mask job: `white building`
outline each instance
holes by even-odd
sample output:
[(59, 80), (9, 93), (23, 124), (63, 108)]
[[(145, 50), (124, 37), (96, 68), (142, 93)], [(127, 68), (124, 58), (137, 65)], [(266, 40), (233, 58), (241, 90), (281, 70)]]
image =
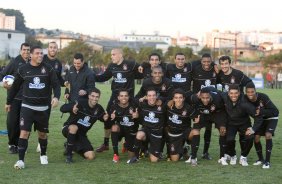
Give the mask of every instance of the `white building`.
[(21, 32), (17, 31), (7, 30), (0, 29), (0, 59), (4, 59), (8, 57), (8, 56), (13, 57), (15, 57), (20, 54), (19, 53), (21, 44), (25, 42), (25, 34)]
[(132, 33), (134, 34), (125, 34), (121, 36), (120, 41), (125, 42), (164, 42), (171, 46), (172, 43), (172, 38), (169, 36), (161, 35), (157, 34), (151, 35), (140, 35), (136, 34)]
[(16, 17), (14, 16), (7, 16), (3, 13), (0, 12), (0, 29), (4, 29), (15, 30), (16, 26)]

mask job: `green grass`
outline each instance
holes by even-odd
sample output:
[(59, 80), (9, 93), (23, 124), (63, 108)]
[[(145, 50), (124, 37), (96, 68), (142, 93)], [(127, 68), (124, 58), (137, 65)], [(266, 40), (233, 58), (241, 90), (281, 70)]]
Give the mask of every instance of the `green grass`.
[[(28, 152), (25, 159), (26, 167), (24, 170), (16, 170), (12, 167), (17, 160), (19, 156), (8, 154), (7, 143), (7, 136), (0, 136), (0, 183), (81, 183), (158, 183), (227, 183), (231, 184), (235, 183), (248, 184), (254, 183), (259, 184), (264, 183), (268, 184), (273, 183), (282, 183), (282, 177), (281, 173), (282, 167), (282, 161), (281, 126), (280, 122), (275, 133), (273, 153), (271, 158), (272, 166), (270, 170), (264, 170), (259, 167), (250, 165), (257, 159), (254, 148), (252, 150), (249, 156), (249, 167), (235, 166), (220, 166), (217, 162), (219, 152), (218, 139), (218, 133), (216, 129), (213, 130), (212, 141), (210, 151), (213, 160), (209, 161), (203, 160), (200, 157), (203, 148), (202, 137), (198, 157), (199, 165), (196, 167), (192, 167), (182, 161), (175, 163), (163, 161), (155, 164), (150, 163), (147, 159), (143, 159), (139, 163), (131, 165), (126, 164), (127, 154), (121, 154), (121, 162), (117, 164), (112, 164), (112, 149), (104, 153), (96, 154), (96, 159), (92, 161), (87, 161), (77, 155), (74, 156), (75, 163), (70, 165), (65, 164), (65, 158), (63, 155), (63, 144), (65, 140), (61, 133), (61, 128), (68, 115), (66, 113), (61, 120), (61, 114), (58, 107), (52, 111), (50, 125), (50, 129), (48, 149), (49, 164), (45, 166), (40, 165), (39, 154), (35, 152), (37, 144), (37, 133), (33, 132), (29, 140)], [(103, 123), (97, 122), (89, 132), (88, 136), (95, 148), (103, 142)], [(0, 130), (6, 129), (6, 114), (3, 109), (6, 97), (6, 91), (2, 88), (0, 90), (1, 107), (0, 116)], [(282, 90), (262, 90), (267, 93), (277, 106), (282, 110)], [(110, 95), (110, 85), (98, 85), (98, 88), (102, 90), (101, 104), (105, 107)], [(239, 154), (239, 149), (237, 144), (237, 151)]]

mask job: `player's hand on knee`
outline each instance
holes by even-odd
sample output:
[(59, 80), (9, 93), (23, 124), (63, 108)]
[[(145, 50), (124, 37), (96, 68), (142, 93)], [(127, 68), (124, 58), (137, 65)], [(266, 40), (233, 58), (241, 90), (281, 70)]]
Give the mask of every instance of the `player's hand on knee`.
[(78, 104), (78, 102), (76, 102), (76, 103), (73, 107), (73, 113), (76, 114), (77, 114), (78, 110), (78, 106), (77, 108)]
[(53, 108), (57, 107), (59, 102), (58, 98), (54, 97), (51, 102), (52, 108)]
[(220, 132), (220, 136), (224, 136), (226, 133), (226, 127), (220, 127), (219, 132)]
[(5, 111), (8, 112), (10, 112), (11, 106), (12, 105), (7, 105), (6, 103), (5, 107)]
[(141, 66), (138, 67), (138, 72), (141, 73), (143, 73), (143, 67)]
[(116, 110), (114, 110), (111, 114), (111, 120), (114, 120), (116, 116), (116, 113), (115, 115)]
[(79, 96), (83, 96), (87, 94), (88, 93), (84, 90), (80, 90), (79, 92)]
[(199, 123), (200, 121), (200, 115), (199, 115), (194, 119), (194, 123)]

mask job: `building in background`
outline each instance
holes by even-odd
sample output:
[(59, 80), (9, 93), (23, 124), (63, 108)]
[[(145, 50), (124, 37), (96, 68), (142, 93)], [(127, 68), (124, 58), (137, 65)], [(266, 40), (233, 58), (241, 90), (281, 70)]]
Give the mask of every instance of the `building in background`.
[(6, 16), (4, 13), (0, 12), (0, 29), (2, 29), (15, 30), (16, 26), (16, 17), (14, 16)]

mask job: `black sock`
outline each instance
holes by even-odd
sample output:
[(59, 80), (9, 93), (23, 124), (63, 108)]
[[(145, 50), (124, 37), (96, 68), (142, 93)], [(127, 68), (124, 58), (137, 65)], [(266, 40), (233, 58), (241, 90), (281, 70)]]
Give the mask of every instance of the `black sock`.
[(245, 140), (245, 148), (242, 153), (241, 155), (245, 157), (247, 157), (253, 145), (253, 136), (247, 136)]
[(220, 158), (223, 157), (224, 157), (224, 155), (226, 152), (226, 146), (227, 148), (226, 141), (226, 136), (220, 136), (219, 138), (220, 152)]
[(109, 138), (104, 137), (104, 144), (105, 146), (109, 146)]
[(134, 147), (135, 155), (138, 159), (139, 158), (140, 148), (141, 150), (142, 144), (142, 140), (135, 139)]
[(68, 157), (72, 157), (72, 153), (75, 142), (76, 136), (76, 134), (74, 134), (68, 133), (67, 140), (67, 155)]
[(47, 146), (48, 142), (47, 139), (42, 139), (38, 138), (38, 141), (40, 145), (41, 151), (41, 156), (44, 155), (46, 155)]
[(113, 132), (112, 130), (111, 135), (112, 143), (114, 154), (115, 154), (119, 155), (118, 150), (118, 144), (119, 132)]
[(199, 146), (200, 139), (200, 135), (195, 135), (192, 137), (191, 150), (192, 152), (191, 159), (193, 159), (197, 158), (197, 153)]
[(231, 140), (227, 141), (227, 144), (228, 154), (232, 157), (236, 155), (235, 144), (235, 140)]
[(209, 148), (210, 144), (211, 136), (211, 130), (207, 129), (206, 128), (204, 135), (204, 145), (203, 154), (208, 153)]
[(259, 142), (255, 142), (254, 145), (256, 150), (257, 156), (258, 154), (258, 159), (261, 161), (263, 161), (263, 159), (262, 146), (260, 140)]
[(28, 145), (28, 141), (27, 139), (19, 138), (18, 145), (19, 160), (25, 161), (24, 160), (25, 155)]
[(272, 139), (266, 139), (266, 160), (264, 161), (269, 162), (270, 162), (271, 153), (273, 146), (273, 144)]

